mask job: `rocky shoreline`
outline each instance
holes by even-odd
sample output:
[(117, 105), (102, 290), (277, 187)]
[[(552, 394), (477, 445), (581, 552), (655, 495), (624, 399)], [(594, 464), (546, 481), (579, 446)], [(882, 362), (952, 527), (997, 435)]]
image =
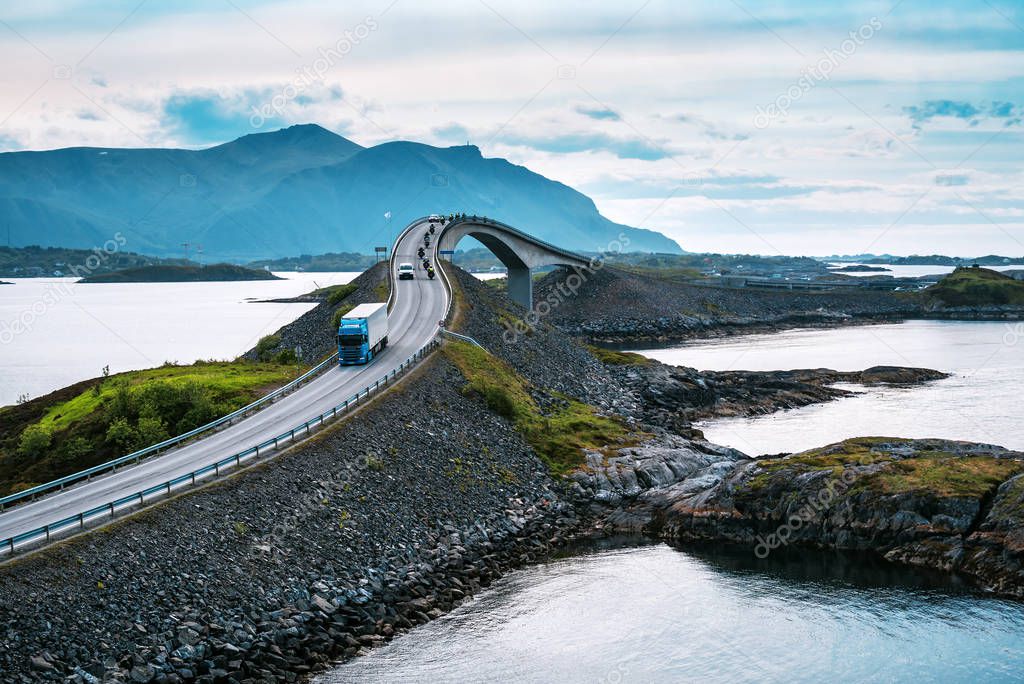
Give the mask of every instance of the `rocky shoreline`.
[[(610, 460), (591, 456), (591, 472), (574, 475), (578, 494), (608, 504), (598, 525), (609, 534), (635, 533), (675, 542), (724, 541), (748, 545), (759, 559), (788, 545), (873, 552), (888, 561), (960, 574), (982, 590), (1024, 599), (1024, 454), (996, 446), (943, 440), (915, 440), (891, 438), (859, 438), (782, 458), (750, 459), (734, 453), (705, 452), (686, 455), (638, 451), (622, 453)], [(650, 476), (672, 470), (674, 483)]]
[[(267, 463), (0, 567), (0, 682), (230, 682), (299, 681), (343, 658), (353, 657), (449, 610), (508, 570), (542, 561), (582, 536), (624, 532), (674, 540), (717, 539), (756, 545), (756, 535), (771, 532), (791, 510), (794, 499), (817, 492), (846, 468), (835, 452), (759, 461), (703, 440), (690, 421), (704, 416), (766, 411), (839, 397), (834, 382), (914, 384), (943, 376), (927, 369), (878, 368), (851, 374), (824, 369), (778, 373), (705, 373), (651, 363), (606, 363), (561, 330), (544, 322), (515, 340), (505, 335), (506, 323), (525, 312), (466, 273), (454, 273), (462, 292), (456, 324), (520, 374), (537, 397), (568, 396), (647, 435), (641, 444), (587, 453), (585, 465), (566, 478), (554, 477), (521, 433), (470, 390), (460, 370), (443, 353), (433, 357), (389, 392), (345, 421)], [(1022, 588), (1019, 505), (1024, 489), (1020, 475), (1011, 474), (1023, 455), (987, 446), (894, 440), (868, 444), (849, 458), (871, 457), (851, 464), (860, 492), (887, 473), (930, 459), (954, 470), (960, 461), (984, 464), (982, 485), (954, 501), (918, 491), (845, 498), (848, 507), (821, 514), (794, 543), (873, 549), (895, 562), (924, 564), (965, 573), (980, 586), (1013, 596)], [(281, 332), (282, 344), (319, 335), (332, 312), (324, 305)], [(369, 275), (359, 288), (369, 297), (379, 284)]]
[(662, 280), (606, 266), (583, 277), (562, 268), (551, 272), (536, 284), (536, 299), (551, 304), (544, 320), (573, 335), (594, 343), (609, 346), (655, 345), (696, 339), (776, 332), (798, 328), (832, 328), (853, 325), (886, 324), (912, 319), (1008, 321), (1024, 320), (1024, 307), (1017, 305), (965, 306), (947, 307), (914, 293), (878, 291), (833, 291), (813, 292), (761, 290), (746, 288), (735, 289)]

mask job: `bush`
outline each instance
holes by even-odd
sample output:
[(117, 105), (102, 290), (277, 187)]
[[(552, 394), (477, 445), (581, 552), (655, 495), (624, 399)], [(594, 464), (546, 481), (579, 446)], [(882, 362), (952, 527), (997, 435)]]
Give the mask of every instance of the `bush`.
[(138, 422), (136, 430), (137, 434), (136, 448), (146, 447), (167, 440), (169, 437), (165, 422), (157, 417), (141, 417)]
[(356, 285), (349, 284), (345, 285), (342, 285), (332, 288), (327, 298), (327, 303), (332, 306), (339, 304), (353, 292), (357, 289)]
[(132, 451), (137, 439), (137, 435), (136, 431), (124, 417), (118, 417), (111, 422), (107, 430), (105, 437), (105, 441), (124, 453), (128, 453)]
[(262, 361), (267, 361), (271, 358), (273, 350), (279, 346), (281, 339), (279, 335), (268, 335), (259, 340), (255, 348), (255, 353), (258, 359)]
[(352, 305), (343, 305), (334, 312), (331, 325), (332, 330), (336, 333), (340, 325), (341, 319), (355, 307)]
[(285, 365), (294, 364), (298, 362), (298, 359), (295, 353), (292, 349), (283, 349), (274, 356), (274, 362), (278, 364)]
[(81, 463), (87, 456), (94, 452), (94, 447), (88, 440), (82, 437), (74, 437), (62, 445), (59, 451), (58, 462), (62, 465), (67, 465), (74, 466)]
[(29, 425), (21, 434), (19, 446), (19, 453), (30, 458), (37, 458), (43, 455), (44, 451), (51, 445), (52, 437), (50, 430), (43, 426), (39, 425)]

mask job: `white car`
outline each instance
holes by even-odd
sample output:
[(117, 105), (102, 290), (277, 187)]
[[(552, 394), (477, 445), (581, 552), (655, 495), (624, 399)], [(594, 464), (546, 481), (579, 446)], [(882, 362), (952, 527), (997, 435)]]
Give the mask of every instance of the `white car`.
[(410, 263), (401, 263), (398, 268), (398, 280), (410, 279), (414, 279), (415, 275), (414, 266)]

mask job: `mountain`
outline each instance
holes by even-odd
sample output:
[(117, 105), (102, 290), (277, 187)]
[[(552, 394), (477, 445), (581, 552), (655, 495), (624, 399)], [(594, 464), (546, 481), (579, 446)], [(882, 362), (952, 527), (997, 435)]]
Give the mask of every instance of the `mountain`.
[[(37, 245), (87, 248), (103, 244), (120, 231), (127, 239), (126, 249), (158, 255), (180, 255), (184, 242), (202, 246), (207, 258), (246, 260), (328, 252), (370, 252), (374, 246), (386, 244), (400, 228), (416, 217), (431, 213), (463, 212), (491, 216), (567, 248), (600, 252), (622, 232), (630, 241), (628, 250), (680, 253), (679, 245), (661, 234), (617, 224), (601, 216), (591, 199), (567, 186), (500, 159), (484, 158), (476, 146), (440, 148), (411, 142), (394, 142), (366, 148), (315, 125), (299, 125), (269, 133), (253, 134), (204, 150), (72, 148), (40, 152), (0, 153), (0, 240), (8, 228), (11, 246)], [(383, 217), (390, 210), (390, 225)]]

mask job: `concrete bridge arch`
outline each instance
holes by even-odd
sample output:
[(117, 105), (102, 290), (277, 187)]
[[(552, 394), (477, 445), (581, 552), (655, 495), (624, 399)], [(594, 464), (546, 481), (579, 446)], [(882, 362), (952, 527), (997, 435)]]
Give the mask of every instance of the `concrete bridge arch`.
[(545, 266), (590, 267), (590, 260), (583, 256), (550, 244), (500, 222), (487, 218), (474, 216), (450, 221), (439, 232), (438, 249), (442, 251), (454, 251), (458, 243), (466, 236), (475, 238), (491, 251), (508, 270), (508, 293), (511, 299), (528, 309), (532, 309), (532, 269)]

